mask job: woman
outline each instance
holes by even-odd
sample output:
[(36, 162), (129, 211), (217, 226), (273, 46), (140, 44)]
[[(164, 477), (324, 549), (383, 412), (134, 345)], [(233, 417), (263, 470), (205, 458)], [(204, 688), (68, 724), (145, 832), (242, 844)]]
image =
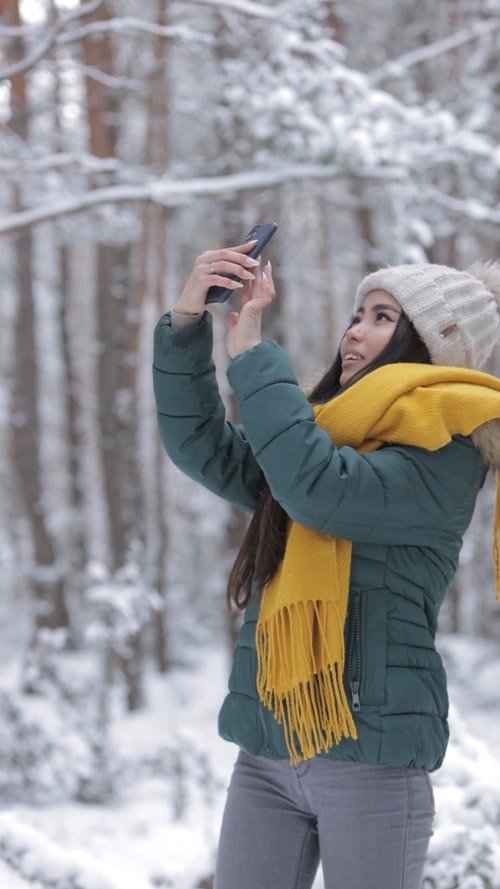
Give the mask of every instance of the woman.
[[(478, 371), (497, 343), (499, 327), (500, 264), (480, 264), (466, 272), (429, 264), (385, 268), (363, 279), (356, 296), (354, 316), (342, 340), (336, 361), (308, 398), (300, 389), (283, 350), (274, 342), (261, 342), (260, 317), (275, 295), (270, 265), (260, 275), (246, 245), (206, 252), (199, 257), (174, 310), (159, 321), (155, 337), (154, 378), (161, 436), (169, 456), (182, 470), (214, 492), (255, 513), (229, 579), (228, 598), (246, 611), (218, 727), (222, 736), (241, 747), (226, 800), (214, 889), (305, 889), (311, 887), (321, 857), (326, 889), (416, 889), (420, 886), (433, 818), (433, 799), (428, 773), (441, 766), (448, 739), (446, 677), (434, 643), (439, 608), (456, 570), (462, 541), (489, 465), (500, 463), (496, 418), (500, 418), (500, 380)], [(228, 378), (239, 404), (242, 421), (238, 427), (226, 422), (212, 361), (211, 317), (203, 308), (208, 287), (228, 282), (221, 273), (233, 273), (244, 281), (240, 312), (227, 315)]]

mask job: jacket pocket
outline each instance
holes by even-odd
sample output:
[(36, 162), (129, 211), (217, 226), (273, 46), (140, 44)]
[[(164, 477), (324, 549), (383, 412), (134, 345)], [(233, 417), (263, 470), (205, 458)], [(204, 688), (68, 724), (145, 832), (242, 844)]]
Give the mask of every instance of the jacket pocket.
[(386, 589), (365, 589), (351, 591), (350, 602), (348, 632), (346, 648), (346, 678), (353, 712), (359, 711), (364, 706), (381, 706), (385, 701), (387, 646), (387, 625), (388, 593)]

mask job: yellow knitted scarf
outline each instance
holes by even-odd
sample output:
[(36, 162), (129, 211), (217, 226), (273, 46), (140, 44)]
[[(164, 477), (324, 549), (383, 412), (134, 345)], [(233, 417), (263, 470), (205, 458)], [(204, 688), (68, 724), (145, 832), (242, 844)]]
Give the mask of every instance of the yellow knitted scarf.
[[(344, 737), (357, 738), (356, 727), (346, 699), (343, 682), (344, 660), (344, 625), (347, 608), (352, 542), (334, 538), (291, 521), (289, 525), (285, 555), (276, 573), (264, 591), (257, 628), (258, 677), (257, 685), (260, 698), (283, 726), (291, 761), (295, 763), (327, 751)], [(500, 379), (481, 372), (459, 368), (414, 364), (383, 365), (329, 402), (314, 408), (316, 422), (327, 432), (337, 447), (349, 446), (360, 452), (372, 451), (385, 443), (416, 446), (434, 451), (446, 445), (454, 434), (468, 435), (486, 421), (500, 417)], [(500, 499), (497, 473), (497, 502), (495, 514), (493, 549), (497, 574), (497, 598), (500, 598), (498, 579), (500, 575), (499, 557)]]

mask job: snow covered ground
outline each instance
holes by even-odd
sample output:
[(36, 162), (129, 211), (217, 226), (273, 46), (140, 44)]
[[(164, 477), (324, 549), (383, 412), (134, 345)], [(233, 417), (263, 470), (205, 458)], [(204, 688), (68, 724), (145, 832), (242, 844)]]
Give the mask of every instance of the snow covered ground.
[[(227, 661), (220, 653), (205, 651), (203, 667), (196, 672), (177, 671), (165, 679), (152, 679), (148, 688), (150, 705), (144, 713), (124, 719), (115, 729), (120, 750), (130, 756), (144, 757), (162, 747), (180, 747), (189, 753), (179, 761), (176, 777), (148, 776), (122, 789), (113, 801), (105, 805), (62, 803), (41, 806), (15, 805), (0, 809), (0, 887), (9, 889), (209, 889), (218, 830), (227, 780), (236, 750), (216, 737), (216, 714), (225, 688)], [(441, 645), (450, 673), (451, 720), (452, 740), (444, 767), (434, 777), (437, 815), (425, 887), (429, 889), (500, 889), (500, 765), (497, 754), (500, 744), (500, 653), (494, 643), (462, 637), (443, 637)], [(314, 889), (323, 887), (320, 874)]]

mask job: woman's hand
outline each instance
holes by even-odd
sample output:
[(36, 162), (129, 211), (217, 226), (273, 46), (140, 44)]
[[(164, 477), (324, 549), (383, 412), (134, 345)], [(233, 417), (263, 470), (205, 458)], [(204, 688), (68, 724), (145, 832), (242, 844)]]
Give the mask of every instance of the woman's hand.
[(234, 289), (242, 285), (226, 277), (222, 273), (235, 275), (247, 284), (254, 279), (254, 273), (260, 262), (246, 255), (256, 241), (249, 241), (244, 244), (232, 247), (206, 251), (196, 259), (193, 269), (183, 290), (174, 308), (175, 312), (186, 315), (202, 313), (206, 309), (205, 302), (208, 289), (213, 285), (220, 285)]
[(227, 332), (226, 344), (229, 355), (233, 358), (261, 342), (261, 317), (263, 309), (271, 303), (275, 296), (274, 284), (272, 276), (271, 264), (269, 262), (264, 268), (262, 276), (257, 273), (254, 282), (246, 281), (243, 287), (241, 299), (241, 309), (239, 313), (235, 312), (230, 313), (226, 316)]

